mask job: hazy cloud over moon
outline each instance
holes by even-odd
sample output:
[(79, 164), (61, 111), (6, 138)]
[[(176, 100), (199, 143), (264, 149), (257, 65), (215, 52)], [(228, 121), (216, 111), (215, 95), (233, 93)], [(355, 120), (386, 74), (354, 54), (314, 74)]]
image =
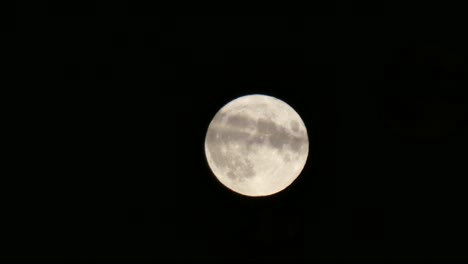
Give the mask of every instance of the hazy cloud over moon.
[(256, 119), (246, 115), (240, 115), (240, 114), (228, 117), (226, 114), (222, 113), (216, 117), (222, 120), (227, 119), (226, 123), (222, 125), (213, 125), (211, 130), (208, 132), (206, 140), (210, 144), (214, 144), (237, 143), (245, 141), (247, 138), (247, 146), (249, 147), (253, 144), (262, 144), (269, 143), (269, 146), (276, 149), (282, 149), (286, 146), (290, 146), (292, 150), (298, 152), (301, 150), (301, 146), (308, 141), (307, 136), (299, 134), (299, 126), (297, 121), (291, 121), (291, 127), (289, 129), (277, 124), (271, 120), (261, 118), (256, 120)]

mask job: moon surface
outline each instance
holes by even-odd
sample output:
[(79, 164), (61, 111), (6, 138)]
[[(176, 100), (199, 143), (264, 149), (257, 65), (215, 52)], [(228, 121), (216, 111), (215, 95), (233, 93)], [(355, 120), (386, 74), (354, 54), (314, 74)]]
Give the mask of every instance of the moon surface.
[(248, 196), (265, 196), (274, 194), (281, 191), (290, 185), (299, 175), (303, 169), (307, 159), (309, 147), (309, 142), (306, 128), (304, 123), (296, 111), (285, 102), (271, 96), (255, 94), (237, 98), (228, 103), (218, 111), (209, 125), (205, 140), (205, 153), (209, 166), (214, 174), (221, 183), (233, 191)]

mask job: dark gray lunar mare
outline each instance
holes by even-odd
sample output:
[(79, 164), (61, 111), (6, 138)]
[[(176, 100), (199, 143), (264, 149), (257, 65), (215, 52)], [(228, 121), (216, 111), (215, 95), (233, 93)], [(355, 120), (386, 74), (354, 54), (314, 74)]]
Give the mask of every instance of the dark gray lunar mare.
[[(223, 112), (219, 112), (215, 117), (211, 126), (207, 134), (206, 141), (209, 147), (210, 156), (218, 167), (227, 170), (227, 176), (232, 179), (241, 180), (243, 178), (249, 178), (255, 176), (254, 167), (250, 160), (246, 157), (248, 153), (255, 151), (256, 145), (261, 146), (265, 146), (265, 140), (270, 148), (277, 150), (283, 150), (286, 146), (290, 146), (290, 150), (296, 153), (300, 153), (307, 140), (304, 136), (300, 137), (291, 133), (285, 127), (277, 125), (275, 122), (265, 119), (260, 119), (256, 120), (244, 114), (229, 115)], [(244, 156), (234, 155), (231, 153), (223, 152), (223, 147), (237, 145), (241, 148), (240, 152), (245, 154)], [(292, 131), (299, 132), (299, 126), (298, 121), (292, 121), (290, 125)], [(241, 179), (235, 175), (242, 175)]]

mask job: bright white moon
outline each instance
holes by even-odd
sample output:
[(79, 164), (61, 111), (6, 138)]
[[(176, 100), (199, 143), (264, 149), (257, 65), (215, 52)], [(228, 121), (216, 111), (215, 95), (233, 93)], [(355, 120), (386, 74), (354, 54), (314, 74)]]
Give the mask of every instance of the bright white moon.
[(309, 145), (307, 131), (304, 123), (295, 110), (285, 102), (270, 96), (256, 94), (239, 97), (222, 107), (214, 117), (209, 126), (205, 141), (205, 152), (209, 166), (219, 181), (228, 188), (238, 193), (249, 196), (265, 196), (277, 193), (289, 186), (300, 174), (307, 160)]

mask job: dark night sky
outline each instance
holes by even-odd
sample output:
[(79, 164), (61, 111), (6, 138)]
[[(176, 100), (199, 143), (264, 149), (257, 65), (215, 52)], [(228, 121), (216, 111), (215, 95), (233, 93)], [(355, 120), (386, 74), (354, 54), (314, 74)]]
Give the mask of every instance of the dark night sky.
[[(18, 173), (22, 178), (14, 208), (20, 212), (14, 228), (18, 233), (9, 244), (13, 249), (6, 256), (16, 258), (192, 259), (291, 260), (394, 258), (466, 259), (467, 237), (467, 135), (468, 101), (459, 92), (467, 87), (467, 42), (461, 33), (461, 21), (454, 17), (441, 23), (433, 17), (415, 19), (321, 15), (306, 17), (179, 16), (163, 17), (148, 12), (137, 15), (124, 4), (89, 6), (49, 6), (23, 4), (16, 21), (20, 36), (21, 64), (36, 73), (24, 77), (23, 101), (28, 103), (22, 136), (27, 147), (23, 164)], [(207, 166), (203, 147), (206, 130), (211, 119), (221, 106), (236, 97), (253, 93), (267, 94), (280, 98), (297, 110), (308, 128), (310, 143), (309, 159), (301, 175), (287, 190), (270, 197), (255, 199), (235, 194), (219, 184)]]

